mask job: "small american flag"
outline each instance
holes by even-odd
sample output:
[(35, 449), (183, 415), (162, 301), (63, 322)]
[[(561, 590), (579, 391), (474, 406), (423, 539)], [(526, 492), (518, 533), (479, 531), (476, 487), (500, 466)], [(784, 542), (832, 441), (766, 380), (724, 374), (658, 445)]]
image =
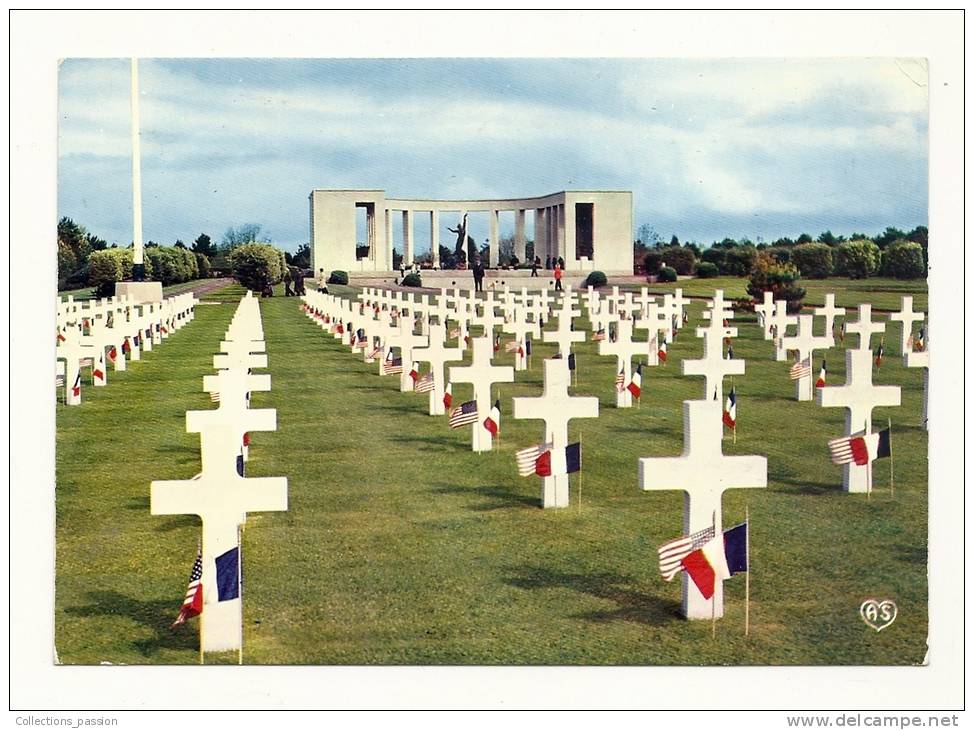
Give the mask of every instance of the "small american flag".
[(625, 380), (624, 369), (617, 374), (615, 381), (615, 386), (617, 391), (621, 393), (624, 389), (625, 385)]
[(455, 429), (477, 422), (478, 418), (477, 402), (474, 400), (463, 403), (451, 412), (449, 422), (449, 427)]
[(524, 477), (529, 476), (534, 474), (537, 460), (541, 455), (553, 447), (549, 442), (548, 444), (539, 444), (522, 449), (515, 453), (515, 458), (519, 476)]
[(416, 392), (423, 393), (427, 393), (433, 391), (434, 387), (434, 380), (432, 372), (428, 372), (421, 377), (416, 383), (415, 388)]
[(715, 530), (713, 525), (705, 529), (692, 534), (669, 541), (658, 548), (659, 566), (662, 577), (669, 582), (683, 569), (682, 560), (692, 552), (702, 547), (715, 536)]
[(791, 368), (789, 372), (789, 377), (794, 380), (800, 379), (811, 375), (811, 364), (810, 357), (808, 357), (803, 360), (796, 362)]
[(56, 375), (56, 387), (60, 387), (64, 386), (65, 380), (64, 376), (62, 375)]
[(373, 362), (377, 356), (381, 355), (382, 351), (382, 345), (377, 345), (369, 354), (367, 358), (366, 358), (368, 362)]
[(386, 358), (383, 366), (383, 370), (386, 375), (397, 374), (402, 374), (402, 361), (401, 357), (397, 358), (394, 358), (392, 352), (390, 351)]
[(220, 402), (220, 395), (219, 391), (215, 391), (210, 393), (210, 396), (211, 402)]
[(518, 351), (519, 345), (516, 340), (509, 342), (505, 345), (505, 351), (509, 353)]
[(192, 568), (186, 595), (178, 616), (172, 625), (172, 629), (182, 624), (188, 619), (201, 614), (203, 607), (203, 592), (201, 580), (202, 576), (202, 555), (200, 546), (196, 560)]
[(600, 327), (598, 331), (592, 336), (592, 341), (604, 341), (606, 336), (604, 327)]
[(459, 327), (458, 327), (451, 330), (450, 333), (449, 337), (452, 338), (458, 338), (460, 335), (460, 331)]

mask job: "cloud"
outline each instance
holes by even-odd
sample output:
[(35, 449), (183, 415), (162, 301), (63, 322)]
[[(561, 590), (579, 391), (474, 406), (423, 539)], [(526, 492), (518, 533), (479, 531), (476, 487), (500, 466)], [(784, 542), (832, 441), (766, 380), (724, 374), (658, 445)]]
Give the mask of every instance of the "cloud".
[[(782, 60), (351, 61), (151, 60), (140, 63), (146, 236), (165, 241), (205, 227), (215, 237), (228, 226), (257, 219), (283, 244), (292, 248), (307, 239), (307, 193), (314, 187), (384, 187), (392, 197), (519, 197), (572, 188), (633, 189), (637, 222), (670, 221), (680, 237), (724, 237), (720, 221), (788, 221), (870, 218), (878, 211), (897, 226), (926, 222), (926, 70), (923, 61), (884, 59)], [(129, 238), (129, 64), (127, 60), (67, 60), (60, 69), (59, 209), (108, 238)]]

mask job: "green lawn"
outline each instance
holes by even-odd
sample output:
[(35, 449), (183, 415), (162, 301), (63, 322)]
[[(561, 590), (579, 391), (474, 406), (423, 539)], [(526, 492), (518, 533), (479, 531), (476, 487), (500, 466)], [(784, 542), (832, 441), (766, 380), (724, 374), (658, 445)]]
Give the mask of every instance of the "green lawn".
[[(900, 309), (902, 296), (911, 294), (914, 298), (914, 310), (927, 311), (927, 282), (923, 280), (903, 280), (880, 278), (853, 280), (842, 278), (832, 278), (821, 280), (802, 279), (800, 285), (806, 289), (805, 306), (823, 306), (825, 293), (835, 292), (837, 307), (855, 307), (862, 303), (872, 303), (874, 309), (891, 311)], [(723, 276), (711, 279), (687, 279), (672, 283), (647, 284), (648, 290), (656, 294), (671, 292), (676, 288), (682, 288), (685, 296), (711, 296), (715, 288), (723, 288), (726, 298), (731, 299), (748, 296), (746, 290), (748, 279), (740, 277)], [(619, 287), (623, 290), (640, 290), (640, 285), (629, 285)]]
[[(672, 347), (668, 365), (644, 370), (642, 407), (622, 410), (614, 408), (615, 359), (598, 357), (591, 341), (578, 348), (579, 378), (574, 393), (599, 396), (601, 416), (572, 423), (571, 436), (583, 442), (582, 507), (574, 476), (570, 510), (539, 510), (540, 479), (517, 477), (512, 453), (540, 440), (541, 423), (511, 419), (511, 395), (540, 395), (542, 361), (554, 346), (537, 344), (531, 369), (499, 388), (503, 412), (501, 442), (493, 453), (472, 454), (468, 429), (450, 431), (444, 417), (425, 416), (426, 395), (398, 393), (397, 378), (379, 376), (298, 311), (298, 300), (277, 296), (261, 303), (273, 390), (253, 395), (252, 406), (277, 408), (279, 431), (254, 434), (248, 476), (288, 476), (289, 512), (250, 515), (244, 535), (244, 662), (262, 664), (912, 664), (924, 660), (927, 630), (927, 433), (919, 427), (922, 372), (903, 368), (892, 344), (876, 381), (903, 386), (902, 408), (876, 410), (876, 426), (893, 418), (896, 491), (888, 490), (888, 461), (878, 462), (873, 496), (842, 494), (840, 469), (829, 462), (825, 441), (842, 433), (843, 411), (795, 401), (787, 363), (776, 363), (753, 318), (734, 321), (741, 328), (734, 353), (747, 360), (747, 375), (738, 379), (738, 443), (725, 440), (725, 453), (768, 456), (769, 489), (726, 492), (723, 524), (730, 527), (751, 511), (751, 636), (744, 637), (744, 575), (726, 582), (726, 614), (712, 640), (710, 622), (688, 622), (679, 617), (681, 582), (664, 583), (657, 572), (656, 547), (681, 532), (683, 497), (680, 492), (644, 493), (637, 488), (637, 457), (678, 454), (682, 448), (682, 400), (704, 396), (702, 378), (680, 376), (680, 359), (700, 356), (702, 342), (685, 329)], [(212, 408), (201, 382), (235, 306), (228, 303), (198, 306), (196, 320), (100, 389), (85, 387), (82, 407), (57, 406), (57, 567), (55, 617), (57, 650), (62, 663), (198, 663), (197, 619), (175, 631), (169, 628), (182, 601), (199, 534), (198, 518), (149, 515), (149, 481), (190, 477), (199, 471), (199, 435), (185, 434), (185, 410)], [(878, 634), (859, 620), (859, 604), (868, 597), (896, 600), (900, 612), (894, 625)], [(842, 352), (828, 352), (831, 384), (844, 380)], [(470, 398), (469, 385), (456, 385), (457, 400)], [(691, 325), (699, 321), (702, 303), (691, 305)]]

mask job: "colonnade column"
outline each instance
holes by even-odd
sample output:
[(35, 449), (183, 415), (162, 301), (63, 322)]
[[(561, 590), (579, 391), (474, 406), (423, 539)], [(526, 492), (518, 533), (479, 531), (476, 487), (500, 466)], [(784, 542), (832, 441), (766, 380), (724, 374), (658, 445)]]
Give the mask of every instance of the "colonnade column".
[(565, 259), (565, 268), (569, 267), (569, 257), (567, 251), (566, 245), (565, 204), (556, 206), (557, 213), (557, 225), (555, 231), (557, 255), (555, 256)]
[(489, 215), (489, 267), (496, 268), (499, 264), (499, 210), (490, 210)]
[(525, 215), (526, 211), (522, 209), (515, 210), (515, 227), (514, 252), (517, 258), (523, 263), (525, 262)]
[(390, 209), (385, 209), (385, 239), (384, 246), (386, 254), (385, 268), (389, 269), (393, 269), (394, 255), (393, 217), (393, 211)]
[(440, 269), (440, 254), (439, 249), (440, 245), (439, 228), (439, 211), (430, 211), (431, 249), (434, 269)]
[(412, 211), (408, 210), (402, 210), (403, 236), (403, 260), (406, 266), (412, 265), (414, 261), (413, 230), (413, 224)]
[(563, 205), (562, 228), (561, 232), (565, 251), (564, 256), (566, 263), (566, 269), (570, 269), (574, 270), (581, 267), (580, 262), (577, 261), (576, 240), (576, 226), (574, 205), (570, 205), (567, 203)]
[(543, 264), (545, 259), (546, 249), (546, 244), (544, 220), (545, 216), (545, 209), (539, 208), (535, 210), (534, 227), (535, 256), (541, 258)]

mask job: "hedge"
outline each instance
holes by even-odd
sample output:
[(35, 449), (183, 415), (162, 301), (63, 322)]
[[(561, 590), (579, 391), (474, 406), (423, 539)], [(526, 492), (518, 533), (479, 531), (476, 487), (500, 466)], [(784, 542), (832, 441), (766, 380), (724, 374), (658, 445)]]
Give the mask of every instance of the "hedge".
[(834, 266), (832, 248), (825, 243), (809, 243), (796, 246), (791, 251), (791, 261), (798, 269), (803, 277), (813, 279), (823, 279), (832, 275)]
[(663, 258), (661, 252), (653, 250), (646, 253), (643, 260), (644, 270), (647, 275), (651, 275), (658, 274), (663, 263)]
[(697, 278), (713, 278), (719, 275), (719, 267), (714, 263), (706, 261), (702, 261), (697, 264), (696, 271)]
[(410, 272), (403, 277), (401, 285), (407, 287), (422, 287), (421, 277), (418, 273)]
[(662, 254), (662, 260), (665, 265), (675, 270), (678, 274), (685, 275), (692, 274), (696, 260), (692, 250), (682, 247), (676, 246), (663, 249)]
[(774, 299), (786, 300), (787, 304), (787, 312), (794, 313), (800, 311), (802, 302), (806, 290), (798, 285), (800, 275), (798, 269), (792, 264), (780, 264), (772, 255), (762, 251), (757, 258), (746, 289), (754, 300), (761, 300), (765, 291), (773, 292)]
[(659, 275), (659, 281), (664, 282), (673, 282), (677, 281), (677, 272), (673, 267), (665, 266), (661, 268)]
[(859, 279), (869, 277), (877, 272), (881, 261), (879, 247), (869, 239), (859, 239), (842, 243), (835, 250), (834, 273), (840, 276), (846, 276), (853, 279)]
[[(113, 296), (115, 283), (132, 279), (134, 253), (132, 249), (126, 249), (112, 248), (92, 252), (88, 260), (87, 273), (87, 283), (97, 288), (97, 297)], [(153, 263), (149, 256), (144, 256), (145, 270), (145, 280), (152, 280), (153, 270)]]
[(726, 256), (727, 250), (723, 248), (710, 247), (702, 252), (701, 259), (702, 261), (717, 267), (718, 272), (722, 270), (726, 264)]
[(897, 240), (884, 250), (882, 254), (882, 270), (885, 275), (901, 279), (921, 279), (926, 277), (926, 268), (924, 261), (922, 246), (918, 243), (905, 240)]
[(727, 249), (726, 252), (725, 267), (720, 273), (735, 276), (747, 276), (753, 268), (757, 257), (757, 250), (752, 246), (739, 246)]
[(348, 276), (347, 272), (340, 270), (333, 270), (330, 275), (327, 284), (348, 285)]
[(238, 246), (232, 250), (228, 257), (235, 279), (243, 286), (252, 291), (262, 291), (268, 284), (272, 285), (277, 283), (281, 280), (283, 272), (283, 256), (279, 250), (270, 245), (262, 243), (251, 243)]
[(583, 285), (586, 286), (591, 286), (596, 288), (607, 286), (607, 277), (602, 271), (591, 271), (587, 277)]

